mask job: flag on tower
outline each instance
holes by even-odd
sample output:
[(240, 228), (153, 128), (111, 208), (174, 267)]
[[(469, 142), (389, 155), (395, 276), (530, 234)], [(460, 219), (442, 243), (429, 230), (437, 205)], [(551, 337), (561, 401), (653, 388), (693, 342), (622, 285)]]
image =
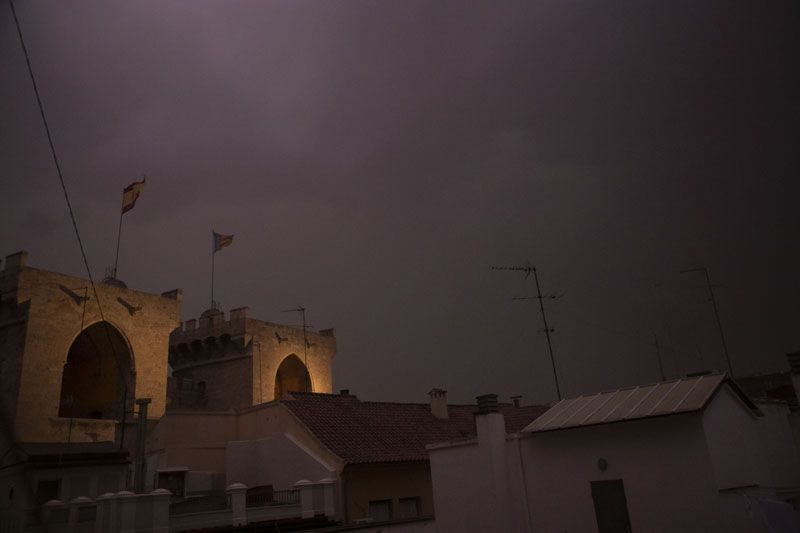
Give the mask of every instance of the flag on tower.
[(220, 234), (212, 230), (212, 244), (213, 252), (219, 251), (223, 248), (228, 246), (232, 244), (234, 236), (232, 235), (226, 235)]
[(123, 193), (122, 208), (122, 215), (134, 207), (136, 202), (142, 191), (145, 183), (145, 177), (140, 181), (134, 182), (124, 189)]

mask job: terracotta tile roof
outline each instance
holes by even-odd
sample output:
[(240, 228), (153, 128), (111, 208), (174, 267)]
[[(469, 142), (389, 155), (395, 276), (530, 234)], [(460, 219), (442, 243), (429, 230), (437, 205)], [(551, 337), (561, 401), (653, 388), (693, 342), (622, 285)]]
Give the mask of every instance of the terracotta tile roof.
[[(478, 409), (476, 405), (448, 405), (448, 419), (440, 419), (432, 416), (429, 404), (397, 403), (362, 401), (353, 395), (343, 395), (312, 393), (292, 393), (291, 398), (282, 400), (283, 404), (308, 427), (325, 446), (348, 463), (365, 463), (411, 461), (423, 461), (428, 459), (425, 445), (438, 442), (463, 440), (475, 436), (476, 432), (473, 413)], [(507, 432), (511, 433), (518, 432), (537, 417), (547, 410), (547, 406), (528, 406), (514, 407), (509, 404), (499, 404), (499, 410), (505, 416)]]

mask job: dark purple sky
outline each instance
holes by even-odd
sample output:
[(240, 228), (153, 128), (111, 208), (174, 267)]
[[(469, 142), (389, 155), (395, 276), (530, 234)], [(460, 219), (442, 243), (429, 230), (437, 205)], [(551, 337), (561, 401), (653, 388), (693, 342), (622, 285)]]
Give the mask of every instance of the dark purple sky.
[[(544, 291), (564, 294), (547, 304), (563, 391), (572, 396), (658, 379), (653, 333), (657, 331), (668, 377), (725, 363), (703, 278), (678, 271), (704, 265), (711, 271), (735, 372), (750, 373), (785, 369), (784, 353), (800, 349), (800, 214), (800, 75), (800, 9), (796, 1), (532, 1), (484, 2), (356, 1), (17, 1), (17, 8), (92, 268), (99, 278), (113, 259), (121, 189), (146, 172), (148, 183), (137, 207), (125, 216), (119, 275), (133, 288), (151, 291), (184, 288), (184, 318), (196, 317), (209, 305), (210, 229), (235, 234), (235, 243), (217, 255), (217, 298), (225, 309), (249, 305), (253, 316), (282, 323), (296, 320), (279, 310), (304, 304), (315, 328), (337, 328), (335, 384), (368, 399), (424, 401), (430, 387), (444, 387), (453, 400), (467, 402), (480, 393), (523, 394), (527, 402), (553, 400), (553, 385), (538, 306), (511, 298), (535, 294), (532, 278), (489, 270), (491, 264), (519, 264), (528, 259), (539, 268)], [(31, 265), (82, 276), (83, 269), (8, 6), (0, 7), (0, 231), (1, 255), (27, 248)]]

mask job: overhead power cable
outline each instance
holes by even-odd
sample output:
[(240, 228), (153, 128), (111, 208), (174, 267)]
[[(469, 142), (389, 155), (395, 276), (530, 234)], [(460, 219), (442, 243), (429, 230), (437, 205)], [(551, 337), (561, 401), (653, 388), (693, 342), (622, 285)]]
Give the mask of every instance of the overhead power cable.
[(124, 386), (121, 422), (122, 428), (120, 447), (123, 446), (125, 419), (127, 408), (128, 380), (118, 358), (105, 318), (79, 230), (54, 144), (42, 101), (29, 56), (13, 0), (9, 0), (9, 3), (25, 59), (29, 75), (45, 130), (50, 150), (57, 172), (61, 187), (87, 275), (97, 305), (100, 318), (104, 325), (104, 330), (115, 362)]
[[(63, 176), (61, 166), (58, 159), (49, 125), (46, 117), (44, 108), (38, 88), (33, 71), (28, 51), (23, 36), (20, 24), (18, 19), (13, 0), (9, 0), (10, 5), (29, 73), (38, 106), (45, 130), (51, 153), (57, 172), (72, 224), (77, 240), (89, 280), (93, 280), (83, 244), (79, 231)], [(92, 286), (94, 290), (93, 282)]]

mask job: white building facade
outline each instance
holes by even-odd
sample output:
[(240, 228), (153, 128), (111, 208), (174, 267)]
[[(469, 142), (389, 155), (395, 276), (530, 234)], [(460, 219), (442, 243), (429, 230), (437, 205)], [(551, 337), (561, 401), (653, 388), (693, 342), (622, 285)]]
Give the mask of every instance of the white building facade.
[(510, 531), (574, 533), (659, 532), (734, 532), (797, 531), (797, 514), (790, 503), (800, 495), (800, 470), (795, 442), (774, 441), (791, 435), (785, 409), (765, 414), (723, 375), (710, 375), (561, 401), (517, 435), (505, 437), (503, 417), (484, 404), (477, 416), (478, 438), (460, 443), (444, 443), (429, 447), (438, 531)]

